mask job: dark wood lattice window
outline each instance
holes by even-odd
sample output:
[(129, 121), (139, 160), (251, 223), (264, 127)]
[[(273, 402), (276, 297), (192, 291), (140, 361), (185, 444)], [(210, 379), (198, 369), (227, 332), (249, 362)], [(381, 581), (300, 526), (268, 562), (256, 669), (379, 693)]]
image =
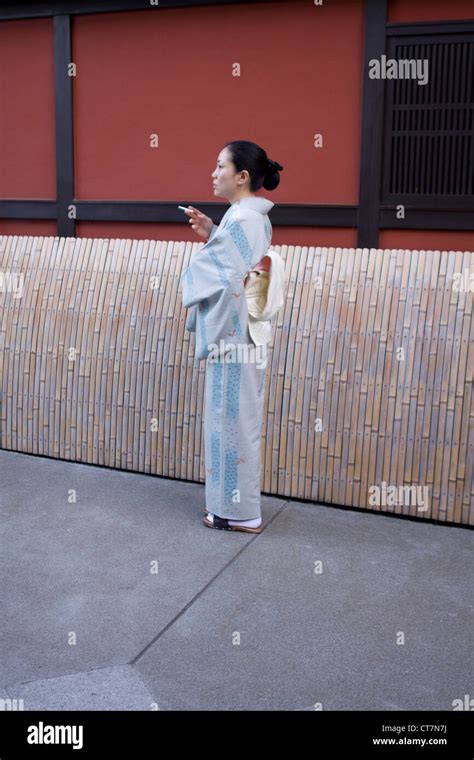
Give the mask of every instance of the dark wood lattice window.
[(386, 85), (382, 203), (443, 208), (474, 208), (474, 34), (460, 34), (393, 37), (388, 39), (387, 66), (390, 59), (409, 61), (427, 61), (427, 84), (417, 84), (424, 78), (422, 63), (418, 64), (417, 74), (413, 63), (410, 70), (412, 78), (386, 79)]

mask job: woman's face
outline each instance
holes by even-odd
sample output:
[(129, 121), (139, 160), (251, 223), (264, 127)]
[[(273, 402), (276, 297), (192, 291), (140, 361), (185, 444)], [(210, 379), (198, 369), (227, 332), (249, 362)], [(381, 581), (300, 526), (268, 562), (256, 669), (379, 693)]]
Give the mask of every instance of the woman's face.
[(250, 176), (246, 170), (242, 172), (236, 173), (227, 148), (224, 148), (219, 154), (215, 169), (211, 176), (212, 178), (214, 194), (232, 200), (236, 194), (241, 192), (246, 187), (246, 179), (250, 179)]

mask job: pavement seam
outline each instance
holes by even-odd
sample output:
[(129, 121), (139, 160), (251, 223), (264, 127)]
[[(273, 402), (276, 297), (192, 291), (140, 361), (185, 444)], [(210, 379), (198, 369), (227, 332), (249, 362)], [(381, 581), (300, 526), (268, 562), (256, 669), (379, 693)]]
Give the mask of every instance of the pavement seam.
[(128, 667), (131, 665), (127, 662), (123, 663), (112, 663), (112, 664), (89, 668), (82, 670), (72, 671), (49, 676), (45, 676), (24, 681), (12, 682), (1, 688), (7, 693), (9, 698), (13, 698), (10, 693), (22, 686), (32, 684), (63, 678), (73, 677), (74, 676), (91, 673), (102, 670), (109, 670), (118, 667)]
[(156, 635), (134, 658), (126, 664), (134, 666), (139, 660), (158, 639), (186, 612), (221, 574), (227, 570), (227, 569), (240, 555), (244, 551), (249, 547), (254, 540), (263, 535), (267, 528), (284, 510), (291, 502), (289, 498), (282, 506), (268, 521), (262, 529), (261, 533), (253, 535), (229, 561), (227, 564), (222, 567), (216, 575), (211, 578), (208, 582)]
[[(79, 670), (62, 673), (51, 676), (39, 678), (35, 678), (24, 681), (6, 683), (1, 687), (7, 695), (7, 698), (12, 698), (11, 694), (21, 686), (60, 678), (69, 677), (101, 670), (105, 670), (116, 667), (134, 666), (145, 653), (174, 623), (179, 617), (187, 611), (208, 588), (256, 538), (262, 535), (273, 522), (284, 510), (292, 500), (288, 498), (283, 504), (275, 513), (264, 525), (260, 534), (248, 534), (250, 538), (219, 572), (209, 580), (207, 584), (186, 604), (132, 660), (125, 662), (116, 662), (111, 664)], [(151, 693), (139, 673), (137, 673), (147, 691)]]

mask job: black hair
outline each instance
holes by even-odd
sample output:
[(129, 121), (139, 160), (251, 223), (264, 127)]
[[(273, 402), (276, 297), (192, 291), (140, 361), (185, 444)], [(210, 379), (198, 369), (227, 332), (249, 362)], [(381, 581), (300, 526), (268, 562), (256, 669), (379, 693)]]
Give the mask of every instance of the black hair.
[(279, 164), (269, 159), (266, 152), (258, 144), (245, 140), (240, 140), (227, 143), (224, 146), (230, 153), (236, 172), (247, 170), (250, 176), (250, 191), (255, 192), (263, 186), (266, 190), (273, 190), (279, 185), (280, 179), (280, 171), (284, 168)]

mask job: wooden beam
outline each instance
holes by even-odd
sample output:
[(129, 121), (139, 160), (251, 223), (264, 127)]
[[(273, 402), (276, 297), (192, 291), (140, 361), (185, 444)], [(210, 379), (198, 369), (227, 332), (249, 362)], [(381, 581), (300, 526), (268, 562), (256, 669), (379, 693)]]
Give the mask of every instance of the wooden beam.
[(73, 137), (72, 84), (73, 78), (69, 75), (70, 65), (72, 61), (71, 44), (71, 26), (70, 15), (56, 15), (53, 19), (54, 45), (54, 76), (55, 98), (56, 152), (57, 217), (57, 234), (64, 237), (75, 236), (75, 218), (69, 218), (71, 202), (74, 197), (74, 170)]
[(360, 184), (359, 188), (358, 247), (378, 247), (379, 214), (382, 162), (384, 87), (384, 79), (369, 79), (369, 62), (373, 59), (379, 59), (385, 51), (385, 28), (387, 16), (387, 0), (365, 0), (364, 44), (363, 65), (363, 97), (361, 137)]

